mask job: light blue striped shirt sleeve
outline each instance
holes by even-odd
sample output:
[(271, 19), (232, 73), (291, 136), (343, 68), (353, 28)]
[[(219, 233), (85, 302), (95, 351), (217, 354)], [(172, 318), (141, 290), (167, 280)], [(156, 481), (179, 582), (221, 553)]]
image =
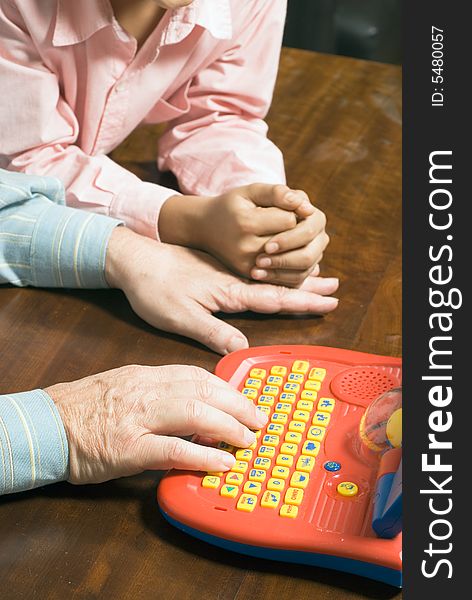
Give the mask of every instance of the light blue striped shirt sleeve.
[(112, 231), (120, 222), (110, 217), (66, 207), (64, 189), (61, 182), (55, 178), (32, 176), (0, 170), (0, 283), (8, 283), (19, 286), (82, 288), (107, 288), (105, 277), (105, 262), (107, 246)]
[(18, 492), (67, 479), (68, 475), (68, 445), (66, 435), (62, 421), (54, 403), (47, 393), (41, 390), (0, 396), (0, 495)]

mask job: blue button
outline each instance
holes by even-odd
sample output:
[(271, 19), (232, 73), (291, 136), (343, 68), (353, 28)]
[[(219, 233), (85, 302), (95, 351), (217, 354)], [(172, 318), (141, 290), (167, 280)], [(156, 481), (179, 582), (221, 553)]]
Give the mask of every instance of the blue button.
[(335, 461), (329, 461), (324, 464), (325, 471), (326, 470), (330, 472), (335, 472), (340, 470), (341, 468), (341, 464)]

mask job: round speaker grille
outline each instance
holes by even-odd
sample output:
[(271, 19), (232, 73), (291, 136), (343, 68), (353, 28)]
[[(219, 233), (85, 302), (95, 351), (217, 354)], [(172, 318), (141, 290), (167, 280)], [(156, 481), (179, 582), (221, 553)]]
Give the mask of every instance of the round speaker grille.
[(393, 373), (391, 368), (370, 366), (350, 368), (340, 373), (331, 381), (331, 389), (334, 395), (341, 400), (363, 406), (367, 406), (374, 400), (383, 393), (391, 389), (400, 385), (400, 379)]

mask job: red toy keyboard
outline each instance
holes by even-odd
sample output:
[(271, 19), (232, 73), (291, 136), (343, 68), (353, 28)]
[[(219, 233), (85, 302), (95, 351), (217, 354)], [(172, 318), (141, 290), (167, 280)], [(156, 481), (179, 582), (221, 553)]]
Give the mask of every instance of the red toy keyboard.
[[(158, 490), (158, 502), (163, 515), (177, 527), (208, 542), (243, 553), (261, 557), (338, 569), (401, 586), (401, 533), (392, 539), (380, 539), (372, 529), (373, 502), (381, 456), (362, 445), (359, 438), (359, 423), (368, 405), (384, 392), (401, 385), (401, 360), (334, 348), (307, 346), (255, 347), (228, 355), (217, 365), (216, 374), (230, 383), (270, 415), (269, 423), (257, 435), (256, 443), (245, 449), (236, 449), (222, 442), (219, 446), (235, 454), (237, 461), (228, 473), (197, 473), (172, 471), (162, 481)], [(399, 458), (392, 462), (392, 472), (397, 469)]]

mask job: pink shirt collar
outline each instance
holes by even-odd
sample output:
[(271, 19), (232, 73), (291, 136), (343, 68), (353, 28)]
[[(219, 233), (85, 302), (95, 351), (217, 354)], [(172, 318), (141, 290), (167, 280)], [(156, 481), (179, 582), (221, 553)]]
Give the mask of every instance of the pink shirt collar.
[[(82, 3), (72, 0), (57, 0), (56, 19), (52, 42), (54, 46), (63, 46), (76, 44), (84, 41), (101, 29), (108, 26), (114, 26), (114, 17), (112, 8), (109, 0), (95, 0), (85, 9)], [(188, 29), (198, 25), (206, 29), (217, 39), (230, 39), (232, 35), (232, 25), (230, 0), (195, 0), (190, 6), (172, 11), (167, 24), (163, 30), (160, 42), (162, 45), (167, 44), (177, 43), (188, 33)]]

